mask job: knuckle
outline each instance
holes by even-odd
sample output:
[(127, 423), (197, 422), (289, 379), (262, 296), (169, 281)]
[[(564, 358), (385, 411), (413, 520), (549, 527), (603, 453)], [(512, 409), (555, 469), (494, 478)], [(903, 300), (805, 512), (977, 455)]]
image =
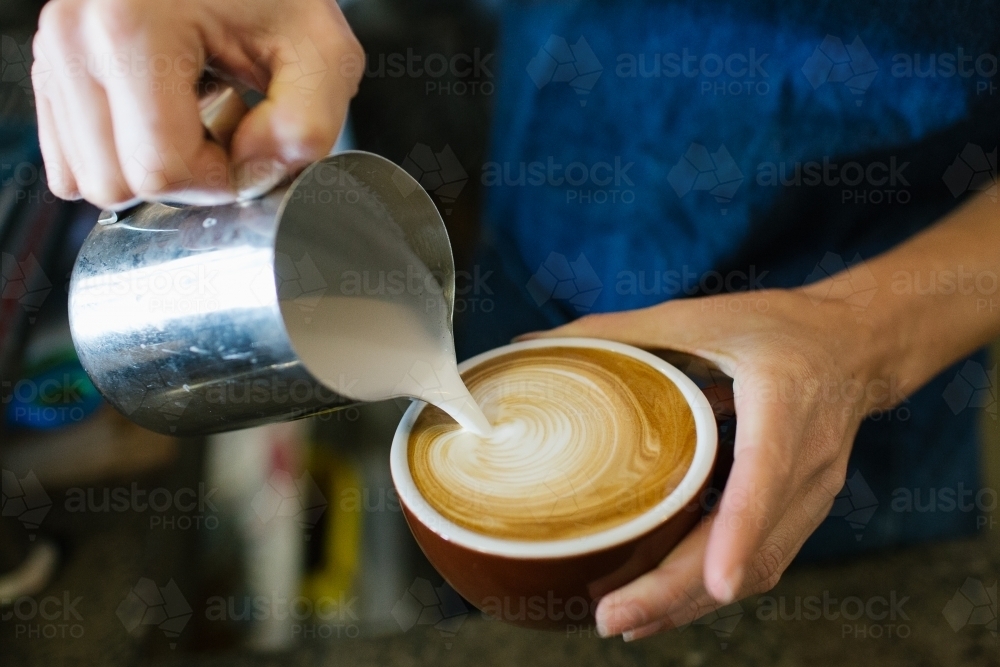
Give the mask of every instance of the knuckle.
[(48, 183), (49, 190), (57, 197), (64, 200), (71, 200), (76, 199), (80, 194), (66, 181), (50, 177)]
[(784, 565), (784, 554), (781, 548), (773, 542), (768, 541), (763, 544), (760, 550), (754, 558), (751, 567), (753, 574), (753, 581), (750, 586), (752, 594), (762, 593), (770, 590), (776, 586), (782, 576)]
[[(43, 57), (43, 52), (44, 46), (41, 25), (32, 38), (32, 43), (33, 65), (37, 63), (39, 59)], [(50, 6), (49, 4), (44, 7)], [(45, 11), (43, 7), (43, 12)]]
[(818, 476), (816, 481), (816, 485), (820, 490), (823, 495), (831, 500), (837, 496), (844, 486), (846, 479), (846, 470), (841, 466), (837, 465), (837, 457), (833, 457), (833, 459)]
[(678, 624), (688, 623), (698, 619), (712, 611), (711, 605), (707, 605), (699, 602), (694, 596), (686, 593), (684, 599), (680, 602), (675, 604), (669, 611), (668, 616), (673, 623)]
[(329, 119), (312, 117), (299, 117), (296, 121), (285, 125), (285, 135), (283, 139), (288, 150), (296, 160), (313, 160), (327, 154), (336, 141), (336, 132)]
[(814, 379), (813, 363), (811, 359), (800, 351), (789, 345), (786, 337), (778, 335), (765, 342), (766, 348), (775, 353), (770, 358), (760, 361), (756, 368), (762, 380), (766, 380), (770, 384), (775, 384), (783, 390), (783, 397), (792, 398), (807, 398), (812, 386), (809, 380)]
[(131, 187), (136, 197), (147, 201), (152, 200), (154, 201), (174, 192), (174, 188), (162, 182), (156, 182), (152, 183), (140, 181)]
[(45, 181), (47, 186), (52, 193), (63, 199), (68, 199), (78, 194), (72, 184), (73, 180), (70, 174), (66, 173), (65, 169), (53, 161), (46, 161), (44, 165), (45, 173)]
[(101, 208), (109, 208), (126, 201), (130, 199), (132, 195), (122, 186), (112, 183), (93, 183), (80, 186), (80, 194), (88, 201)]
[(769, 457), (769, 474), (775, 482), (784, 482), (790, 480), (794, 477), (796, 469), (797, 461), (795, 455), (787, 455), (773, 456)]
[(835, 445), (836, 436), (832, 434), (821, 433), (807, 439), (806, 446), (808, 450), (808, 456), (814, 466), (820, 470), (819, 479), (824, 484), (837, 482), (836, 478), (841, 475), (841, 463), (842, 453), (839, 447)]
[(348, 78), (354, 85), (354, 89), (352, 95), (356, 93), (364, 74), (366, 66), (366, 54), (360, 42), (354, 34), (348, 30), (345, 36), (345, 52), (347, 57), (360, 64), (360, 67), (352, 70)]
[(51, 69), (46, 60), (38, 55), (36, 55), (31, 67), (31, 78), (32, 86), (35, 92), (41, 94), (45, 93), (48, 89), (49, 83), (52, 79), (52, 74)]
[(106, 40), (125, 40), (135, 37), (142, 31), (145, 20), (146, 13), (136, 0), (92, 0), (87, 6), (87, 18), (93, 25), (98, 26)]
[(144, 199), (156, 199), (163, 195), (176, 193), (184, 190), (192, 183), (194, 176), (193, 168), (198, 149), (183, 145), (177, 146), (164, 136), (154, 134), (125, 153), (129, 156), (122, 160), (120, 167), (125, 181), (132, 192)]
[(124, 177), (129, 184), (131, 191), (138, 197), (145, 200), (155, 200), (184, 188), (160, 174), (150, 174), (141, 169), (124, 169)]
[(45, 36), (60, 37), (75, 31), (79, 23), (77, 6), (67, 0), (55, 0), (45, 4), (40, 13), (38, 21), (38, 34), (36, 40)]

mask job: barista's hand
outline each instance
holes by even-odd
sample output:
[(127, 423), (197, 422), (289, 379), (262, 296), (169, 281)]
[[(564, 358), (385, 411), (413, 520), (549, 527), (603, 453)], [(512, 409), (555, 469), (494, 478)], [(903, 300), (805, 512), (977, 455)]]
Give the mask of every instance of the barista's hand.
[(876, 349), (869, 339), (871, 333), (842, 302), (809, 297), (804, 290), (771, 290), (668, 302), (642, 310), (590, 316), (538, 336), (582, 336), (615, 339), (641, 347), (677, 349), (712, 360), (733, 378), (737, 419), (734, 466), (718, 507), (654, 570), (603, 598), (597, 609), (598, 630), (603, 636), (624, 634), (626, 639), (638, 638), (690, 622), (720, 606), (773, 587), (807, 538), (827, 515), (844, 482), (849, 453), (862, 418), (874, 408), (885, 408), (902, 397), (889, 395), (888, 384), (876, 374), (867, 352)]
[[(891, 408), (950, 365), (1000, 336), (1000, 314), (994, 306), (1000, 250), (997, 203), (986, 192), (971, 198), (936, 224), (865, 264), (855, 275), (851, 269), (796, 290), (770, 290), (675, 301), (642, 310), (587, 317), (539, 336), (589, 336), (620, 340), (642, 347), (675, 349), (709, 358), (733, 378), (737, 419), (734, 465), (717, 509), (653, 571), (602, 598), (597, 610), (598, 630), (607, 635), (624, 633), (628, 640), (690, 622), (723, 604), (772, 588), (802, 545), (828, 513), (844, 481), (850, 451), (861, 420), (871, 412)], [(945, 282), (931, 291), (907, 289), (929, 273)], [(865, 288), (865, 306), (858, 303), (857, 285)]]
[[(32, 76), (36, 98), (40, 139), (50, 190), (66, 199), (83, 197), (102, 207), (119, 206), (136, 199), (208, 203), (224, 202), (268, 187), (285, 175), (326, 154), (334, 144), (363, 71), (364, 54), (334, 0), (301, 0), (293, 3), (268, 0), (50, 0), (43, 9), (33, 45), (35, 59)], [(268, 96), (242, 120), (233, 138), (230, 156), (204, 136), (199, 116), (195, 86), (206, 64), (231, 75)]]

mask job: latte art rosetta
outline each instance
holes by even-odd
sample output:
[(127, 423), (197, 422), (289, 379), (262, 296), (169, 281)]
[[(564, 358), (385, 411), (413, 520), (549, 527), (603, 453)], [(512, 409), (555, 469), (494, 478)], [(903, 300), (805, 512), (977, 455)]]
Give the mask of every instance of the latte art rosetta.
[(631, 520), (666, 497), (682, 479), (694, 456), (696, 433), (693, 416), (682, 393), (669, 378), (647, 364), (623, 354), (595, 348), (553, 347), (522, 350), (496, 357), (463, 374), (467, 387), (495, 428), (485, 439), (463, 429), (438, 409), (428, 405), (419, 416), (410, 434), (408, 461), (414, 482), (425, 499), (446, 518), (473, 531), (506, 539), (537, 540), (563, 539), (597, 532)]

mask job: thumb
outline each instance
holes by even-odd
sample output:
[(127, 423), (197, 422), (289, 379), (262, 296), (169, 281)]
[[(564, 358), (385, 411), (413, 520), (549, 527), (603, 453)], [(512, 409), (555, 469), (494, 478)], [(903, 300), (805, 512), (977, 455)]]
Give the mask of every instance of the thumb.
[(340, 39), (315, 39), (306, 31), (292, 37), (284, 35), (275, 37), (262, 61), (271, 74), (266, 97), (243, 118), (233, 137), (232, 154), (236, 168), (235, 179), (241, 197), (252, 197), (267, 191), (286, 176), (327, 155), (335, 143), (346, 117), (349, 102), (355, 93), (363, 68), (334, 66), (360, 48), (346, 27), (337, 26)]

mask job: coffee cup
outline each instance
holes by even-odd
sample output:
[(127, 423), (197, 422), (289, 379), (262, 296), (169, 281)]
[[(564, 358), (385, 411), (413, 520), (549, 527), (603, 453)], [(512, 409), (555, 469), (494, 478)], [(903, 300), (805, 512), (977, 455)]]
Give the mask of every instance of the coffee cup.
[[(479, 529), (453, 517), (449, 509), (435, 506), (422, 491), (411, 470), (411, 436), (427, 404), (415, 401), (404, 415), (396, 431), (390, 454), (391, 473), (403, 513), (414, 538), (432, 565), (459, 594), (491, 618), (540, 629), (565, 630), (593, 625), (596, 606), (601, 597), (654, 568), (703, 516), (703, 498), (712, 476), (718, 449), (718, 433), (712, 407), (698, 386), (676, 367), (646, 351), (614, 341), (582, 338), (549, 338), (521, 342), (497, 348), (464, 361), (459, 367), (464, 377), (508, 359), (541, 355), (618, 354), (641, 365), (643, 373), (657, 375), (685, 405), (693, 425), (693, 450), (663, 496), (619, 522), (607, 521), (595, 530), (555, 535), (550, 539), (534, 534), (523, 540), (515, 533)], [(478, 505), (473, 514), (483, 516), (489, 526), (491, 507)], [(604, 439), (621, 437), (621, 430), (612, 430)], [(500, 503), (492, 499), (499, 515)]]

